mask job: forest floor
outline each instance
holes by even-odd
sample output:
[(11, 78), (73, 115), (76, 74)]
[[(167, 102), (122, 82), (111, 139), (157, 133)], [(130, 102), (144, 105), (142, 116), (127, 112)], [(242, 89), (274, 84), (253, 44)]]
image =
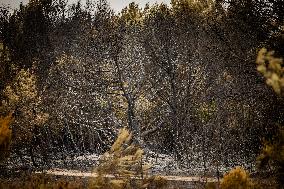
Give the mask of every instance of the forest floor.
[[(218, 182), (217, 178), (208, 177), (194, 176), (178, 176), (162, 175), (158, 175), (161, 177), (165, 179), (167, 183), (167, 188), (169, 189), (174, 188), (185, 189), (189, 189), (204, 188), (205, 184), (211, 182), (217, 183)], [(49, 170), (44, 172), (44, 174), (54, 177), (67, 178), (81, 178), (86, 180), (89, 181), (94, 178), (98, 176), (96, 173), (88, 172), (83, 172), (76, 170), (68, 170), (52, 169), (54, 170)], [(111, 175), (106, 175), (106, 177), (112, 178), (115, 176)], [(37, 173), (41, 174), (41, 171)], [(137, 178), (132, 178), (135, 179)]]
[[(189, 175), (195, 177), (216, 177), (219, 171), (220, 176), (223, 173), (227, 172), (230, 168), (221, 167), (221, 165), (217, 170), (216, 166), (206, 165), (206, 170), (201, 163), (193, 160), (189, 163), (185, 164), (182, 164), (175, 160), (175, 158), (169, 155), (160, 153), (156, 153), (149, 150), (144, 156), (142, 161), (144, 165), (148, 165), (152, 168), (149, 169), (149, 174), (153, 175), (176, 176), (185, 176)], [(82, 172), (90, 172), (97, 166), (99, 161), (100, 155), (94, 154), (83, 154), (85, 155), (76, 156), (72, 158), (69, 157), (64, 160), (65, 161), (59, 160), (54, 161), (52, 168), (46, 171), (58, 170), (62, 171), (63, 170), (70, 172), (69, 170), (77, 171)]]
[[(76, 177), (85, 177), (96, 178), (98, 175), (96, 173), (90, 172), (83, 172), (76, 170), (69, 170), (55, 169), (51, 169), (53, 170), (48, 170), (43, 172), (43, 173), (49, 175), (59, 176)], [(211, 177), (193, 176), (178, 176), (162, 175), (158, 175), (160, 176), (168, 181), (174, 181), (193, 182), (217, 182), (218, 180), (219, 179)], [(112, 178), (115, 176), (111, 175), (106, 175), (106, 177)], [(36, 172), (36, 173), (41, 174), (42, 172)], [(150, 174), (149, 176), (151, 176)]]
[[(11, 182), (19, 177), (19, 175), (23, 175), (23, 179), (28, 175), (45, 175), (44, 177), (50, 178), (52, 180), (58, 180), (62, 179), (69, 180), (79, 179), (82, 182), (86, 184), (92, 179), (98, 176), (92, 171), (98, 164), (100, 155), (94, 154), (85, 154), (72, 157), (73, 156), (68, 156), (63, 160), (53, 160), (50, 168), (44, 167), (33, 169), (26, 171), (27, 173), (23, 174), (23, 170), (21, 164), (18, 160), (12, 158), (8, 166), (12, 170), (14, 166), (16, 171), (10, 173), (10, 178), (6, 178)], [(209, 175), (209, 174), (203, 175), (204, 172), (201, 167), (192, 169), (190, 168), (181, 168), (175, 160), (174, 158), (169, 155), (148, 151), (143, 160), (143, 164), (151, 165), (148, 176), (157, 175), (167, 180), (168, 186), (169, 189), (174, 188), (184, 189), (199, 188), (203, 188), (207, 182), (217, 182), (219, 179), (213, 177), (213, 174)], [(32, 167), (31, 161), (28, 157), (24, 157), (25, 162)], [(107, 175), (107, 177), (113, 177), (113, 175)], [(40, 163), (40, 160), (37, 161)]]
[[(207, 165), (205, 169), (202, 165), (202, 163), (193, 161), (187, 166), (182, 165), (177, 162), (174, 157), (166, 154), (151, 152), (153, 151), (147, 151), (147, 154), (145, 154), (143, 159), (143, 163), (152, 166), (149, 170), (149, 176), (153, 175), (157, 175), (162, 177), (166, 179), (171, 187), (169, 188), (182, 188), (180, 189), (200, 188), (209, 182), (218, 182), (218, 175), (221, 177), (229, 168), (219, 167), (219, 174), (217, 174), (217, 170), (216, 167)], [(82, 154), (84, 155), (68, 156), (62, 160), (57, 159), (53, 160), (50, 166), (45, 166), (38, 168), (32, 168), (27, 171), (31, 174), (44, 175), (55, 178), (80, 179), (86, 183), (97, 176), (93, 171), (98, 164), (100, 155), (96, 154)], [(21, 164), (18, 160), (12, 158), (8, 164), (8, 170), (17, 170), (12, 173), (12, 171), (5, 176), (11, 177), (9, 179), (17, 178), (23, 171)], [(24, 157), (25, 163), (28, 164), (27, 168), (33, 167), (31, 161), (28, 157)], [(257, 177), (259, 177), (258, 173), (254, 173)], [(113, 175), (108, 175), (108, 177), (113, 177)], [(40, 160), (37, 161), (40, 163)]]
[[(179, 176), (183, 177), (188, 176), (201, 178), (200, 177), (216, 178), (234, 167), (217, 166), (208, 164), (207, 163), (205, 167), (201, 160), (197, 157), (193, 158), (189, 161), (184, 161), (187, 163), (181, 163), (172, 156), (167, 154), (158, 153), (148, 150), (143, 157), (142, 161), (144, 165), (148, 165), (152, 168), (149, 169), (149, 174), (153, 175), (174, 176)], [(98, 166), (100, 155), (96, 154), (90, 154), (86, 153), (82, 155), (67, 155), (63, 158), (64, 157), (52, 157), (49, 163), (44, 162), (42, 157), (35, 157), (36, 162), (38, 165), (38, 167), (33, 166), (32, 162), (30, 157), (25, 156), (19, 160), (19, 158), (11, 157), (6, 166), (4, 166), (8, 169), (13, 170), (20, 170), (24, 169), (33, 171), (50, 172), (54, 171), (55, 172), (59, 170), (67, 172), (68, 175), (71, 170), (75, 173), (79, 172), (86, 173), (90, 173), (97, 166)]]

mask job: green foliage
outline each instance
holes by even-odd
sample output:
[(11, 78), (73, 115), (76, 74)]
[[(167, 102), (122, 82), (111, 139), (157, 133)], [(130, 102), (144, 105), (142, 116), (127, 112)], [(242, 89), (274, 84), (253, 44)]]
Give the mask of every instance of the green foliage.
[(216, 105), (215, 101), (211, 101), (213, 102), (207, 103), (202, 104), (198, 110), (198, 113), (200, 118), (202, 122), (206, 123), (210, 121), (213, 117), (213, 116), (216, 111)]
[(200, 15), (205, 12), (212, 8), (214, 4), (214, 1), (210, 0), (203, 1), (199, 0), (198, 1), (192, 0), (172, 0), (171, 3), (173, 7), (174, 10), (178, 11), (183, 12), (186, 14), (200, 14)]
[(122, 21), (123, 22), (127, 25), (141, 25), (142, 23), (143, 18), (142, 17), (142, 12), (139, 8), (137, 3), (136, 5), (133, 1), (132, 3), (130, 3), (128, 7), (124, 8), (121, 13), (121, 17), (120, 17)]

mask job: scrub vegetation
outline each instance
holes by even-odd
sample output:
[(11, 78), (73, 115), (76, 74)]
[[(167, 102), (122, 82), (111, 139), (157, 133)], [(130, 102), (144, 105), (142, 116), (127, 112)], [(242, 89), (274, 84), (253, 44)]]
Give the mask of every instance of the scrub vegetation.
[[(221, 189), (272, 188), (283, 188), (284, 184), (284, 114), (284, 70), (283, 66), (284, 48), (284, 2), (279, 0), (171, 0), (170, 5), (161, 3), (139, 7), (136, 3), (131, 3), (117, 14), (113, 11), (106, 0), (88, 0), (72, 4), (65, 0), (31, 0), (26, 4), (21, 4), (16, 10), (2, 5), (0, 9), (0, 188), (92, 188), (96, 189), (145, 188), (217, 188)], [(96, 176), (88, 178), (77, 178), (62, 176), (60, 182), (55, 175), (37, 173), (58, 169), (70, 170), (75, 169), (92, 173)], [(192, 181), (186, 186), (179, 182), (167, 180), (165, 175), (201, 177), (199, 181)]]

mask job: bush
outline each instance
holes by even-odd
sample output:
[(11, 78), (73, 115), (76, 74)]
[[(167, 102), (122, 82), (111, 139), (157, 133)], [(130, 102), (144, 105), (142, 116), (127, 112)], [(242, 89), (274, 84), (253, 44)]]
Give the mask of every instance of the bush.
[(9, 154), (9, 150), (11, 138), (12, 131), (11, 130), (9, 127), (12, 121), (12, 116), (11, 114), (5, 117), (1, 118), (0, 119), (0, 152), (1, 150), (0, 157), (0, 162), (4, 160)]
[(166, 187), (166, 180), (161, 177), (155, 176), (148, 177), (147, 171), (149, 167), (142, 164), (142, 160), (143, 150), (136, 146), (131, 144), (131, 140), (132, 136), (126, 129), (121, 129), (117, 139), (112, 146), (109, 152), (106, 152), (102, 157), (99, 166), (95, 169), (95, 173), (99, 176), (90, 183), (90, 189), (133, 189), (131, 188), (139, 189), (146, 188), (150, 189), (153, 188), (157, 189), (161, 189)]
[(235, 167), (237, 168), (233, 169), (226, 174), (221, 182), (221, 186), (220, 184), (221, 189), (251, 189), (256, 187), (250, 178), (249, 175), (245, 170), (240, 167)]

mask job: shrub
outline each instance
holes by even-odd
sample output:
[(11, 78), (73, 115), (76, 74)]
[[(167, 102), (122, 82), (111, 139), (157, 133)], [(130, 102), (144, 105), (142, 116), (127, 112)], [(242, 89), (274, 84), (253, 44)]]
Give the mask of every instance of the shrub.
[[(275, 56), (275, 51), (268, 51), (263, 47), (259, 52), (256, 62), (258, 65), (257, 70), (265, 77), (267, 85), (271, 86), (276, 93), (283, 98), (284, 96), (284, 75), (283, 58), (279, 58)], [(284, 129), (283, 125), (280, 125), (278, 134), (275, 135), (271, 141), (266, 141), (261, 153), (258, 158), (259, 167), (263, 168), (267, 166), (267, 165), (271, 165), (276, 174), (277, 181), (279, 185), (279, 188), (283, 188), (284, 182)]]
[(243, 169), (240, 167), (235, 167), (237, 168), (233, 169), (226, 174), (220, 184), (221, 189), (250, 189), (254, 188), (254, 184), (250, 178), (248, 173)]
[(5, 117), (1, 118), (0, 119), (0, 152), (1, 150), (0, 157), (0, 162), (4, 160), (9, 154), (8, 152), (10, 144), (11, 139), (11, 135), (12, 133), (10, 128), (9, 127), (12, 121), (12, 116), (11, 114)]
[(279, 133), (275, 136), (271, 142), (266, 142), (263, 148), (262, 149), (261, 154), (258, 156), (257, 161), (260, 168), (263, 168), (269, 165), (272, 166), (269, 168), (271, 168), (275, 171), (275, 175), (278, 183), (280, 187), (284, 185), (284, 128), (279, 128)]
[(142, 160), (143, 150), (136, 146), (131, 143), (132, 135), (125, 129), (120, 130), (120, 131), (117, 139), (112, 146), (109, 152), (106, 152), (101, 158), (99, 166), (95, 169), (95, 173), (99, 176), (96, 179), (90, 182), (90, 189), (130, 189), (134, 188), (136, 189), (149, 188), (161, 189), (166, 187), (166, 181), (161, 177), (156, 176), (148, 177), (147, 171), (149, 167), (142, 164)]

